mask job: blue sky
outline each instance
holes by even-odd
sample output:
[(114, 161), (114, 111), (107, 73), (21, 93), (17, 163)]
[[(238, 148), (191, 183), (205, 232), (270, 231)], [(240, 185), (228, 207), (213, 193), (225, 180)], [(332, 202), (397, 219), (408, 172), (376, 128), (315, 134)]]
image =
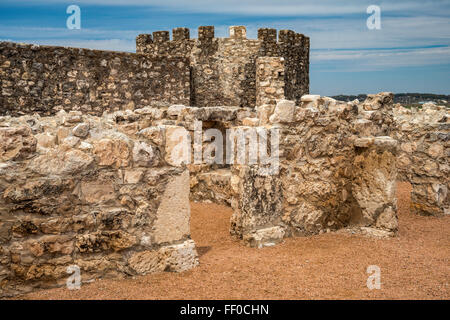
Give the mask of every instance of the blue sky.
[[(78, 0), (70, 1), (48, 0), (36, 1), (2, 0), (0, 4), (0, 40), (51, 45), (58, 45), (133, 52), (135, 48), (135, 38), (138, 34), (184, 26), (191, 28), (191, 37), (195, 37), (199, 25), (215, 25), (217, 37), (226, 37), (229, 25), (246, 25), (248, 38), (255, 38), (259, 27), (273, 27), (279, 29), (291, 29), (311, 37), (310, 92), (323, 95), (373, 93), (381, 91), (404, 92), (422, 92), (450, 94), (450, 0), (393, 0), (389, 1), (367, 0), (232, 0), (192, 0), (188, 1), (174, 0)], [(71, 3), (81, 7), (81, 30), (70, 30), (66, 28), (67, 13), (66, 9)], [(370, 5), (378, 5), (381, 9), (381, 30), (369, 30), (366, 25), (367, 15), (366, 8)]]

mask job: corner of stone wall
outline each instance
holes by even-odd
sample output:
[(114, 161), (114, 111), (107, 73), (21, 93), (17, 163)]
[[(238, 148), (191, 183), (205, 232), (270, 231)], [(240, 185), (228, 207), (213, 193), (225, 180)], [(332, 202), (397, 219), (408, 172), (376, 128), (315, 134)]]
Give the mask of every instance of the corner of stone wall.
[(352, 218), (352, 227), (358, 227), (362, 233), (373, 236), (382, 237), (396, 236), (398, 229), (397, 206), (396, 192), (397, 172), (396, 162), (397, 154), (397, 141), (391, 137), (385, 136), (377, 137), (364, 137), (355, 139), (356, 155), (353, 162), (352, 194), (361, 209), (360, 214)]
[(394, 116), (393, 134), (399, 142), (399, 152), (398, 161), (399, 173), (401, 180), (410, 182), (412, 186), (411, 197), (411, 212), (421, 215), (443, 216), (450, 213), (450, 172), (448, 161), (450, 154), (450, 114), (448, 108), (430, 103), (425, 103), (421, 109), (413, 108), (406, 108), (398, 104), (393, 108)]
[(161, 271), (183, 271), (196, 266), (198, 261), (195, 245), (190, 236), (189, 173), (185, 166), (168, 161), (167, 155), (172, 144), (166, 142), (166, 133), (172, 128), (159, 125), (157, 120), (148, 120), (163, 117), (164, 110), (153, 108), (145, 108), (106, 114), (102, 117), (88, 116), (76, 111), (67, 112), (63, 111), (52, 117), (28, 116), (18, 117), (0, 117), (0, 296), (13, 295), (38, 289), (65, 285), (65, 281), (70, 275), (65, 271), (70, 265), (80, 269), (82, 283), (98, 278), (115, 277)]

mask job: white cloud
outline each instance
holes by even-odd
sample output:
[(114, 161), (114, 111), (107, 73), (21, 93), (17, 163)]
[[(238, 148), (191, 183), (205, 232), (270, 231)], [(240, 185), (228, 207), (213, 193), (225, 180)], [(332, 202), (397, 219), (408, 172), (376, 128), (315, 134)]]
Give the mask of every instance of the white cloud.
[[(450, 28), (450, 2), (436, 0), (420, 1), (404, 0), (392, 1), (368, 0), (337, 1), (333, 0), (314, 1), (274, 0), (235, 0), (221, 1), (199, 0), (184, 1), (178, 0), (141, 0), (79, 0), (73, 2), (78, 4), (129, 5), (153, 5), (171, 12), (176, 11), (199, 13), (243, 14), (262, 17), (258, 19), (241, 19), (251, 21), (246, 24), (249, 38), (255, 38), (259, 27), (273, 27), (279, 29), (291, 29), (308, 35), (311, 39), (311, 62), (316, 65), (328, 66), (334, 62), (342, 69), (347, 68), (354, 70), (380, 70), (397, 66), (443, 64), (449, 64)], [(0, 25), (0, 38), (17, 39), (22, 42), (92, 48), (106, 50), (135, 51), (134, 38), (144, 30), (109, 30), (91, 29), (71, 30), (64, 28), (37, 28)], [(381, 20), (382, 30), (368, 30), (366, 26), (367, 14), (365, 10), (371, 3), (380, 4), (382, 9)], [(215, 24), (216, 36), (227, 36), (228, 25)], [(44, 0), (39, 3), (67, 3), (66, 1)], [(441, 48), (422, 48), (437, 45), (448, 46)], [(196, 29), (191, 29), (191, 36), (196, 37)], [(260, 15), (271, 15), (266, 18)], [(369, 50), (375, 48), (383, 50)]]
[(311, 52), (311, 63), (320, 67), (323, 62), (327, 66), (333, 66), (333, 71), (370, 71), (383, 70), (398, 67), (408, 67), (434, 65), (446, 64), (450, 64), (450, 47), (440, 47), (436, 48), (399, 49), (393, 50), (346, 50), (340, 51), (332, 50)]

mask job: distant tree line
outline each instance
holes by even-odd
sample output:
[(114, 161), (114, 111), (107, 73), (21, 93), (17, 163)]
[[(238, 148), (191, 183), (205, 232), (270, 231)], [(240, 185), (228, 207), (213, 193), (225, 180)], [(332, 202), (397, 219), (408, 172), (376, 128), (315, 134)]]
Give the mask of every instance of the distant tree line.
[[(398, 93), (394, 95), (394, 103), (409, 104), (415, 105), (424, 102), (428, 102), (430, 101), (442, 104), (449, 105), (450, 99), (450, 95), (439, 94), (421, 93)], [(364, 101), (368, 95), (364, 94), (360, 94), (358, 95), (338, 95), (331, 97), (337, 100), (344, 101), (352, 101), (356, 99), (360, 101)], [(445, 103), (441, 101), (447, 101)]]

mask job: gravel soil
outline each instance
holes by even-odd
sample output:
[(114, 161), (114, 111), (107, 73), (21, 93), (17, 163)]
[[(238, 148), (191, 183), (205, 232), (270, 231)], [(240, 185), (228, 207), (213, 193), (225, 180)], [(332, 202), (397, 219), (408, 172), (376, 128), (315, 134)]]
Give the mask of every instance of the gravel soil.
[[(409, 211), (410, 187), (409, 183), (399, 183), (397, 188), (399, 213), (399, 237), (388, 239), (374, 239), (357, 235), (329, 233), (316, 236), (285, 239), (281, 245), (259, 249), (250, 248), (230, 238), (228, 231), (231, 208), (211, 204), (191, 203), (192, 215), (191, 221), (192, 238), (196, 241), (200, 257), (200, 266), (185, 273), (162, 273), (117, 280), (100, 280), (82, 286), (80, 290), (71, 291), (65, 288), (44, 290), (17, 297), (21, 299), (450, 299), (450, 216), (438, 218), (412, 215)], [(368, 275), (366, 271), (369, 265), (378, 265), (381, 271), (381, 289), (369, 290), (366, 285)]]

